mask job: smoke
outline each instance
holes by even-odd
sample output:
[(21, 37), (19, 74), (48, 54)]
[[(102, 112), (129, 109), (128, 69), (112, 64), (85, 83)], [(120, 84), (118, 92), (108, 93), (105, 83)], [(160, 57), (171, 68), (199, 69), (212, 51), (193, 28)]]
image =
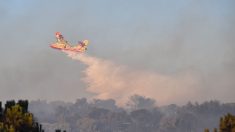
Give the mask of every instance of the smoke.
[(172, 103), (186, 103), (183, 101), (190, 100), (185, 98), (189, 97), (191, 99), (195, 97), (198, 92), (196, 87), (197, 83), (197, 79), (188, 73), (183, 73), (179, 75), (167, 75), (156, 73), (149, 71), (144, 71), (134, 70), (125, 66), (116, 64), (114, 62), (94, 57), (84, 54), (75, 54), (70, 52), (66, 52), (68, 56), (73, 59), (78, 60), (87, 65), (87, 67), (84, 72), (85, 76), (82, 80), (87, 84), (86, 90), (91, 93), (95, 94), (94, 98), (103, 99), (107, 99), (111, 98), (116, 100), (119, 105), (124, 105), (127, 101), (129, 97), (135, 94), (156, 99), (158, 105), (162, 105)]

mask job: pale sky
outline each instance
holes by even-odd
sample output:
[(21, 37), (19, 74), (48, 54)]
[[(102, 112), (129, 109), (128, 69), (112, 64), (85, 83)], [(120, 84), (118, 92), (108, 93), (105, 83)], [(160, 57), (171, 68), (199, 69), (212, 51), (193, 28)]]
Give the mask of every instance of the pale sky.
[[(173, 76), (184, 73), (188, 73), (197, 78), (197, 85), (201, 91), (197, 98), (191, 99), (191, 101), (204, 101), (214, 99), (224, 102), (235, 102), (235, 56), (234, 52), (235, 48), (235, 4), (234, 0), (71, 0), (67, 1), (63, 0), (50, 1), (46, 0), (2, 0), (0, 3), (0, 14), (1, 18), (0, 25), (0, 63), (0, 100), (19, 99), (26, 99), (33, 100), (37, 99), (56, 100), (74, 101), (78, 98), (83, 97), (89, 97), (93, 94), (86, 91), (86, 84), (80, 80), (84, 75), (83, 71), (86, 67), (84, 64), (70, 59), (63, 54), (50, 48), (49, 45), (55, 41), (54, 33), (59, 30), (69, 42), (76, 43), (80, 40), (87, 39), (90, 41), (87, 54), (106, 60), (111, 61), (137, 71), (149, 71), (171, 76)], [(187, 96), (186, 101), (190, 100)]]

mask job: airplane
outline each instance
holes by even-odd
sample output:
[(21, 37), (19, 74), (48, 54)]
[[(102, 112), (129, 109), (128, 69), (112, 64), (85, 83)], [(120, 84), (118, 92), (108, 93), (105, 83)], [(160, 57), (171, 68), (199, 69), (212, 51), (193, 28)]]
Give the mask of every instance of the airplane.
[(55, 35), (56, 39), (56, 43), (51, 44), (50, 46), (51, 48), (60, 50), (65, 51), (70, 51), (83, 53), (84, 52), (87, 50), (88, 40), (79, 41), (77, 45), (76, 46), (72, 46), (67, 42), (69, 41), (66, 41), (60, 32), (56, 32)]

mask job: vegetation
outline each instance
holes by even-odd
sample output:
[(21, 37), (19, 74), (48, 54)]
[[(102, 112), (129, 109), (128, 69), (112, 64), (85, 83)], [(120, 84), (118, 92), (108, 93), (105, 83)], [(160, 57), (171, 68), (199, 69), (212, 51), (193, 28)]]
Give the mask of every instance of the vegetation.
[(235, 132), (235, 116), (229, 113), (228, 114), (221, 118), (220, 121), (220, 126), (219, 131), (222, 132)]
[[(195, 132), (199, 131), (210, 132), (209, 127), (214, 132), (235, 132), (235, 117), (232, 113), (235, 113), (235, 103), (222, 104), (217, 101), (213, 101), (205, 102), (201, 104), (189, 102), (187, 105), (179, 106), (174, 104), (166, 106), (158, 107), (155, 104), (155, 100), (137, 95), (133, 95), (127, 103), (127, 108), (118, 107), (113, 99), (103, 100), (96, 99), (89, 103), (86, 98), (78, 99), (75, 103), (55, 102), (48, 103), (45, 101), (32, 101), (29, 105), (27, 100), (23, 101), (21, 100), (16, 103), (13, 101), (7, 101), (3, 109), (0, 101), (0, 132), (43, 132), (42, 126), (35, 121), (34, 115), (37, 116), (38, 121), (42, 122), (45, 130), (46, 131), (67, 132), (65, 131), (74, 132), (87, 132), (85, 131), (98, 132), (120, 131), (127, 132), (142, 132), (144, 131), (153, 132), (157, 131), (162, 132)], [(218, 125), (218, 121), (220, 121), (218, 129), (216, 128)], [(35, 114), (33, 114), (28, 111), (29, 106), (29, 110)], [(226, 114), (231, 112), (232, 114)], [(225, 115), (222, 118), (221, 115)]]
[(178, 106), (174, 104), (169, 105), (160, 107), (155, 105), (154, 100), (144, 97), (134, 95), (127, 103), (127, 107), (118, 107), (113, 99), (109, 99), (105, 100), (101, 100), (97, 99), (89, 102), (86, 98), (79, 99), (74, 103), (68, 103), (59, 101), (47, 103), (49, 102), (39, 100), (37, 101), (32, 101), (29, 106), (29, 108), (43, 125), (45, 131), (53, 131), (57, 129), (65, 130), (71, 132), (84, 132), (89, 131), (96, 132), (100, 131), (105, 132), (117, 131), (128, 132), (141, 132), (145, 131), (152, 132), (203, 132), (205, 128), (209, 128), (213, 132), (218, 132), (212, 129), (218, 127), (219, 120), (221, 116), (230, 113), (235, 114), (235, 103), (228, 103), (224, 104), (217, 101), (210, 101), (199, 104), (199, 103), (189, 103), (182, 106)]
[[(235, 116), (229, 113), (223, 117), (220, 118), (219, 128), (219, 132), (235, 132)], [(209, 130), (207, 127), (204, 132), (209, 132)], [(213, 132), (217, 132), (217, 130), (215, 127)]]
[(28, 112), (28, 102), (26, 99), (25, 101), (21, 100), (17, 102), (19, 103), (15, 103), (15, 101), (7, 101), (5, 105), (5, 109), (2, 108), (2, 104), (0, 101), (0, 131), (3, 132), (43, 132), (42, 128), (41, 130), (41, 125), (38, 124), (35, 120), (32, 113)]

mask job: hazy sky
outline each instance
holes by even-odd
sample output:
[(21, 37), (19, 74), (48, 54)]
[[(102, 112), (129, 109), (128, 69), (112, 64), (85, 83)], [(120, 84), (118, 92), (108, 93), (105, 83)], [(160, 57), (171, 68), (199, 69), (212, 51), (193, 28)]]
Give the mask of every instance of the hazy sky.
[[(0, 46), (1, 44), (0, 53), (0, 100), (19, 99), (40, 99), (74, 101), (80, 97), (89, 97), (95, 94), (86, 90), (87, 86), (81, 79), (85, 76), (83, 71), (86, 69), (86, 65), (78, 61), (71, 60), (62, 53), (48, 47), (51, 43), (55, 41), (54, 33), (58, 31), (62, 32), (67, 40), (74, 44), (83, 39), (89, 39), (90, 43), (87, 53), (88, 55), (114, 62), (115, 64), (122, 65), (136, 71), (144, 71), (159, 74), (177, 79), (181, 75), (186, 74), (195, 80), (195, 86), (187, 91), (199, 90), (192, 99), (187, 93), (182, 94), (182, 99), (176, 103), (184, 103), (182, 100), (200, 101), (215, 99), (225, 102), (235, 102), (235, 30), (235, 4), (234, 0), (71, 0), (67, 1), (63, 0), (50, 1), (46, 0), (2, 0), (0, 3)], [(172, 102), (168, 100), (168, 103), (175, 103), (172, 97)], [(182, 90), (184, 93), (185, 87)]]

